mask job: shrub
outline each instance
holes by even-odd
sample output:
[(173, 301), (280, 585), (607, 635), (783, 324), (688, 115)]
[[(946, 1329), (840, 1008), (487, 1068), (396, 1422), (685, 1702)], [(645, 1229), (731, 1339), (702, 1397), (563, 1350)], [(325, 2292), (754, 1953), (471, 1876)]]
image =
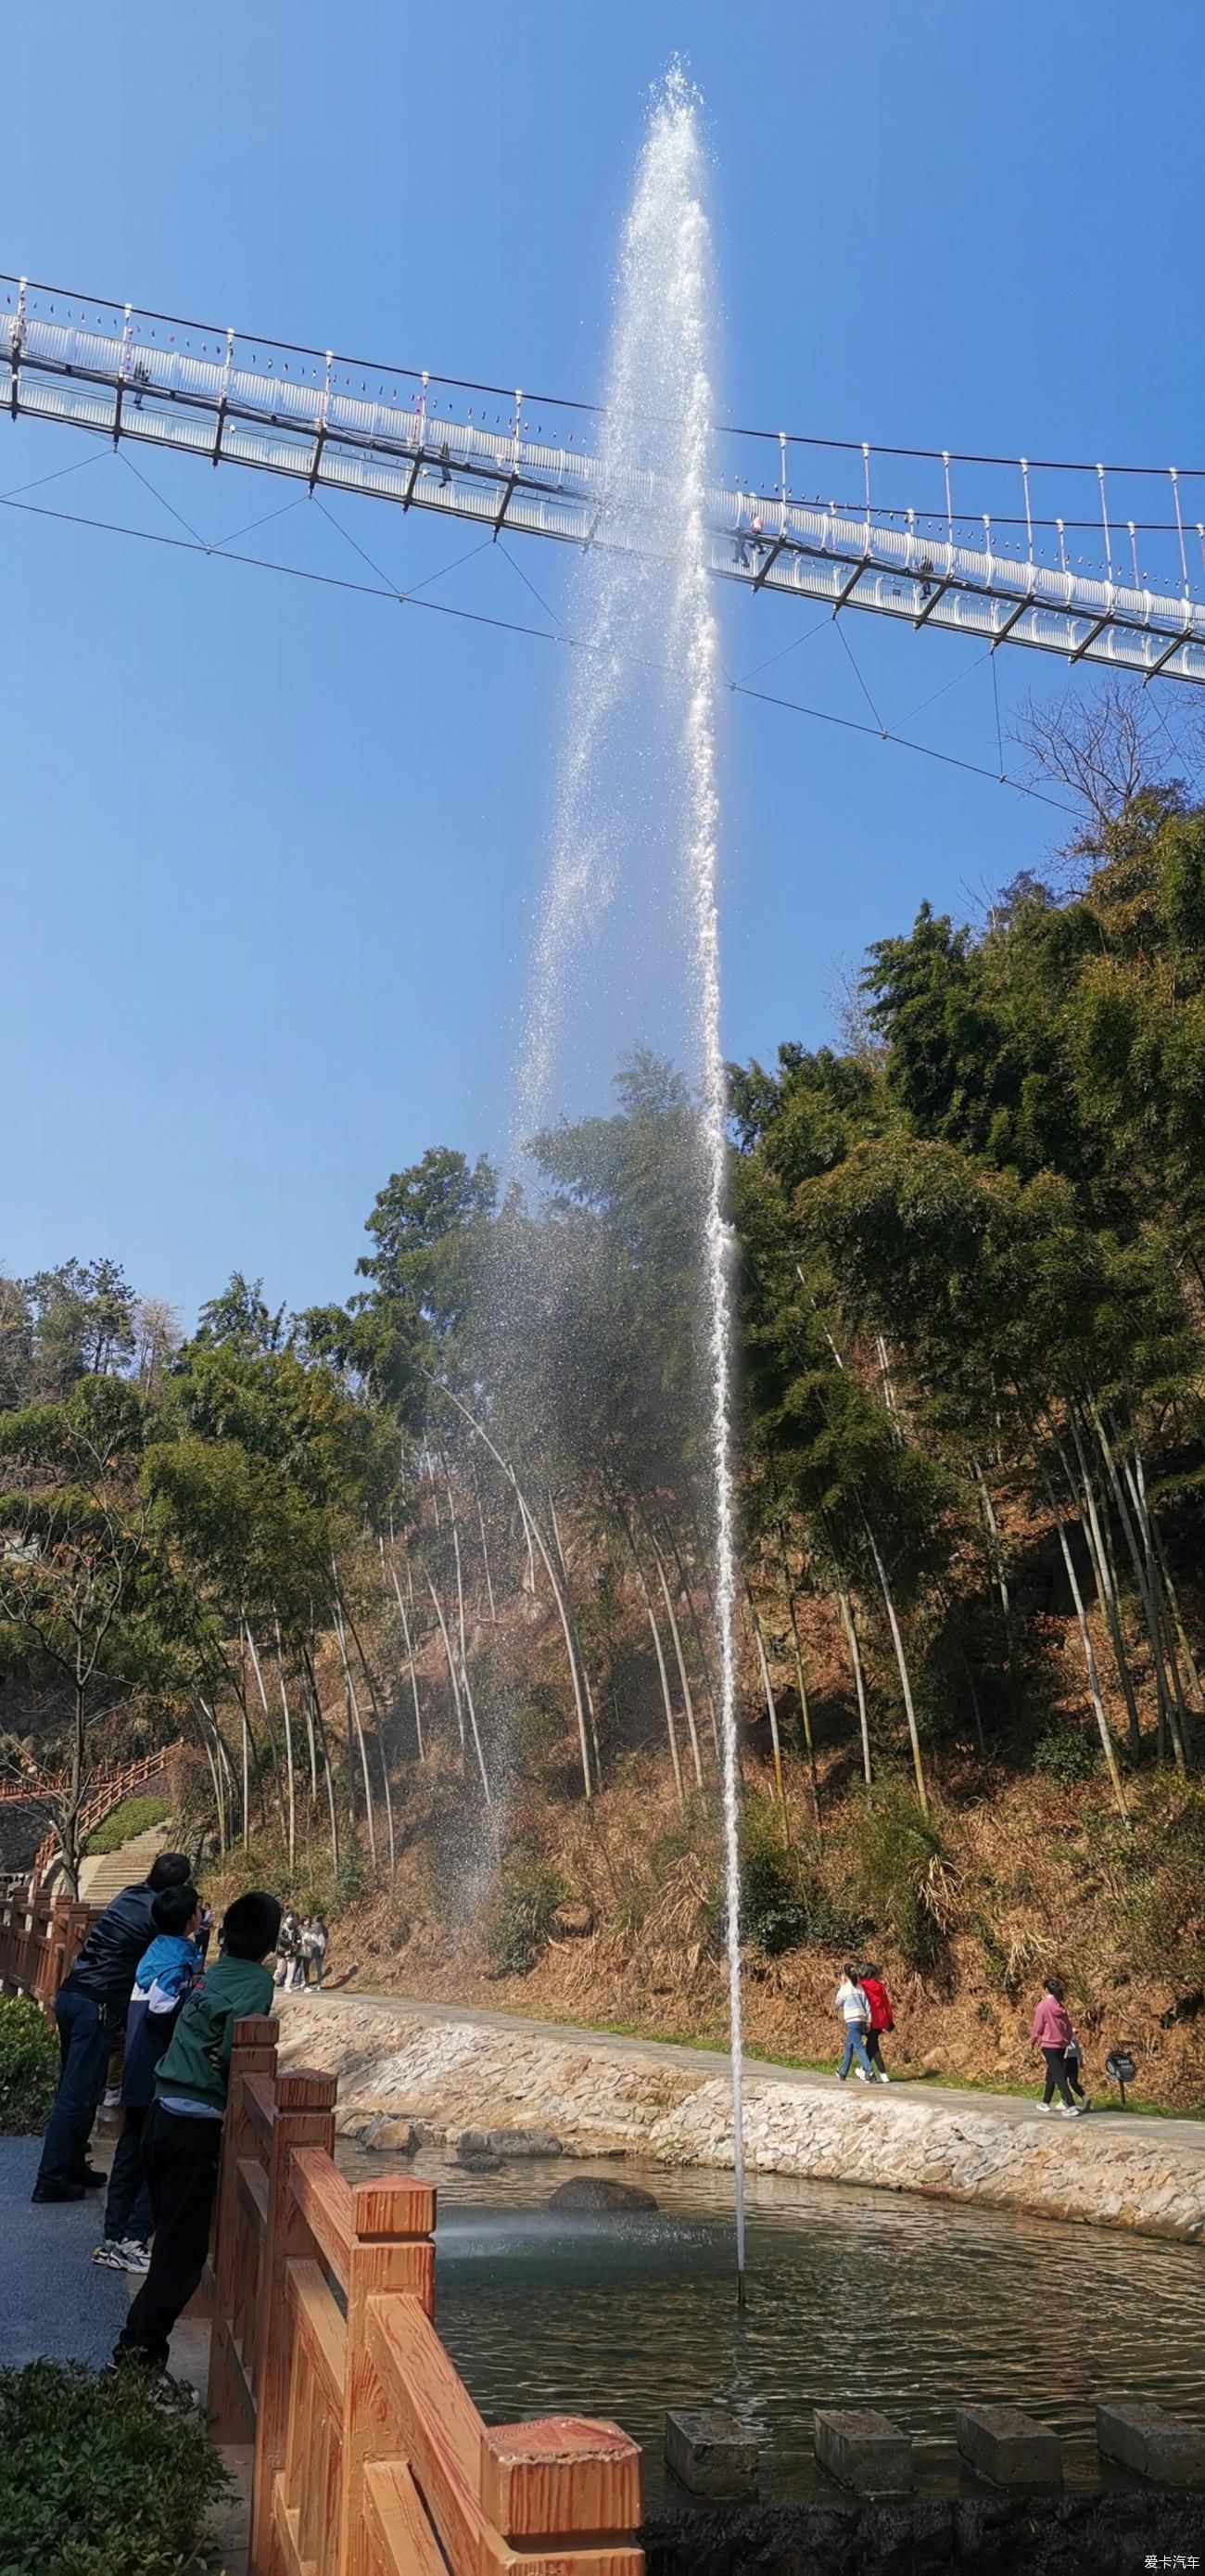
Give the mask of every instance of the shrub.
[(531, 1854), (518, 1849), (507, 1856), (496, 1875), (485, 1918), (485, 1942), (491, 1964), (498, 1974), (528, 1974), (547, 1942), (555, 1909), (565, 1896), (565, 1889), (554, 1868)]
[(1034, 1746), (1033, 1767), (1062, 1786), (1069, 1787), (1089, 1777), (1094, 1769), (1096, 1756), (1092, 1744), (1082, 1731), (1064, 1722), (1055, 1722)]
[(943, 1858), (940, 1833), (931, 1819), (925, 1819), (911, 1790), (902, 1781), (885, 1781), (867, 1799), (861, 1842), (862, 1880), (876, 1923), (890, 1928), (908, 1964), (921, 1969), (933, 1965), (945, 1934), (952, 1928), (952, 1888)]
[(750, 1802), (743, 1811), (741, 1834), (741, 1868), (742, 1928), (743, 1938), (768, 1956), (776, 1956), (806, 1941), (809, 1926), (798, 1856), (783, 1840), (780, 1824), (768, 1805)]
[(33, 2134), (41, 2130), (55, 2093), (59, 2069), (59, 2051), (53, 2030), (38, 2006), (26, 1997), (0, 1997), (0, 2134)]
[(89, 1835), (85, 1847), (87, 1857), (116, 1851), (122, 1844), (154, 1826), (165, 1823), (170, 1813), (170, 1802), (160, 1794), (128, 1797)]
[(185, 2396), (161, 2381), (149, 2385), (136, 2370), (95, 2374), (79, 2364), (39, 2360), (20, 2370), (0, 2370), (0, 2576), (21, 2576), (38, 2568), (56, 2576), (179, 2576), (192, 2562), (207, 2510), (224, 2487), (224, 2473), (202, 2423)]
[(560, 1711), (553, 1705), (533, 1697), (512, 1711), (509, 1721), (509, 1740), (512, 1757), (520, 1776), (536, 1782), (546, 1782), (550, 1773), (558, 1769), (564, 1761), (566, 1746), (565, 1726)]
[(801, 1853), (785, 1843), (776, 1811), (765, 1802), (749, 1802), (743, 1810), (741, 1835), (742, 1937), (766, 1956), (776, 1956), (812, 1940), (828, 1947), (857, 1946), (862, 1927), (860, 1918), (835, 1907), (826, 1890), (809, 1869)]

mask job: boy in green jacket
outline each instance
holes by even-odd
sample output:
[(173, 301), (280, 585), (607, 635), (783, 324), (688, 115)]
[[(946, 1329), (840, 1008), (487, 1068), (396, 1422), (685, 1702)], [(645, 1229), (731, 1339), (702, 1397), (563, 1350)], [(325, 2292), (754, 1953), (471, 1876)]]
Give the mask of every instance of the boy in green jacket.
[(166, 2368), (171, 2331), (199, 2285), (205, 2265), (218, 2173), (235, 2022), (270, 2012), (274, 1981), (262, 1961), (276, 1949), (281, 1917), (279, 1901), (260, 1891), (238, 1897), (224, 1915), (221, 1955), (184, 2006), (172, 2038), (157, 2068), (154, 2100), (143, 2133), (143, 2160), (155, 2224), (150, 2266), (114, 2352), (114, 2358)]

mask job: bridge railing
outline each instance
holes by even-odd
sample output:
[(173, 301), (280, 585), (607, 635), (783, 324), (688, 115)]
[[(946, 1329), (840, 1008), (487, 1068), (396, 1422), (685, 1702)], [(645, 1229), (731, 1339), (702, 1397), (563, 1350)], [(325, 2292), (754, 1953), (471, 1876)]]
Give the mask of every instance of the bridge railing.
[(0, 1994), (26, 1994), (49, 2010), (98, 1913), (97, 1908), (26, 1886), (0, 1898)]
[[(128, 1798), (159, 1778), (183, 1747), (177, 1742), (137, 1759), (96, 1784), (80, 1807), (76, 1822), (78, 1845), (82, 1855), (88, 1836)], [(61, 1854), (60, 1836), (53, 1827), (44, 1838), (35, 1857), (30, 1883), (33, 1888), (38, 1887)]]
[(216, 2440), (255, 2444), (249, 2576), (519, 2576), (642, 2576), (638, 2448), (612, 2423), (558, 2417), (499, 2428), (484, 2425), (433, 2327), (435, 2191), (405, 2176), (353, 2187), (334, 2164), (335, 2078), (311, 2071), (276, 2072), (276, 2023), (251, 2019), (237, 2025), (210, 2279), (213, 2310), (209, 2407)]

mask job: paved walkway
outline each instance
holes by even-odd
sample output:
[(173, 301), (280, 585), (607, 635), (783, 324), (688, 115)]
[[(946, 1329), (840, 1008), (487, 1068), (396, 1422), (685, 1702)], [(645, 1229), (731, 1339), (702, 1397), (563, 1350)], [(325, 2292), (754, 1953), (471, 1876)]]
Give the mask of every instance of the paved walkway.
[[(659, 2063), (699, 2075), (728, 2075), (727, 2053), (503, 2013), (475, 2006), (465, 2007), (339, 1986), (276, 1997), (275, 2009), (299, 2002), (314, 2010), (346, 2003), (388, 2014), (402, 2013), (432, 2024), (466, 2024), (589, 2048), (593, 2052)], [(973, 2111), (1013, 2124), (1034, 2120), (1040, 2101), (1040, 2077), (1035, 2076), (1033, 2098), (937, 2085), (929, 2081), (892, 2081), (891, 2093), (941, 2111)], [(1157, 2145), (1178, 2142), (1205, 2152), (1205, 2120), (1141, 2116), (1121, 2109), (1118, 2102), (1099, 2101), (1090, 2114), (1093, 2123)], [(835, 2092), (856, 2087), (854, 2078), (842, 2089), (835, 2074), (796, 2068), (748, 2056), (743, 2061), (746, 2080), (769, 2082), (808, 2091)]]
[(92, 2192), (80, 2203), (33, 2205), (30, 2198), (41, 2152), (41, 2139), (1, 2138), (0, 2143), (0, 2366), (19, 2366), (34, 2358), (77, 2359), (97, 2367), (107, 2363), (129, 2306), (128, 2278), (93, 2264), (90, 2257), (99, 2236), (103, 2193)]

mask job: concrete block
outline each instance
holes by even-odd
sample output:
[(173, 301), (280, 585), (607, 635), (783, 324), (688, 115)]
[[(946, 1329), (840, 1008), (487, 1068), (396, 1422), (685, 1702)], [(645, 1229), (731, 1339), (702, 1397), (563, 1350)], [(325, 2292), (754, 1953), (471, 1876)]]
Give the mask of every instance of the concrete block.
[(665, 2461), (674, 2475), (692, 2494), (715, 2500), (751, 2498), (756, 2494), (758, 2457), (756, 2443), (732, 2414), (718, 2408), (667, 2411), (665, 2421)]
[(960, 2408), (955, 2411), (956, 2440), (961, 2453), (978, 2473), (1000, 2486), (1046, 2489), (1060, 2486), (1063, 2475), (1062, 2450), (1057, 2434), (1013, 2405), (1003, 2404)]
[(1205, 2426), (1173, 2417), (1155, 2404), (1101, 2404), (1096, 2408), (1098, 2451), (1159, 2486), (1205, 2490)]
[(835, 2479), (857, 2492), (874, 2495), (903, 2495), (913, 2491), (912, 2441), (883, 2415), (872, 2409), (816, 2410), (813, 2421), (816, 2458)]

